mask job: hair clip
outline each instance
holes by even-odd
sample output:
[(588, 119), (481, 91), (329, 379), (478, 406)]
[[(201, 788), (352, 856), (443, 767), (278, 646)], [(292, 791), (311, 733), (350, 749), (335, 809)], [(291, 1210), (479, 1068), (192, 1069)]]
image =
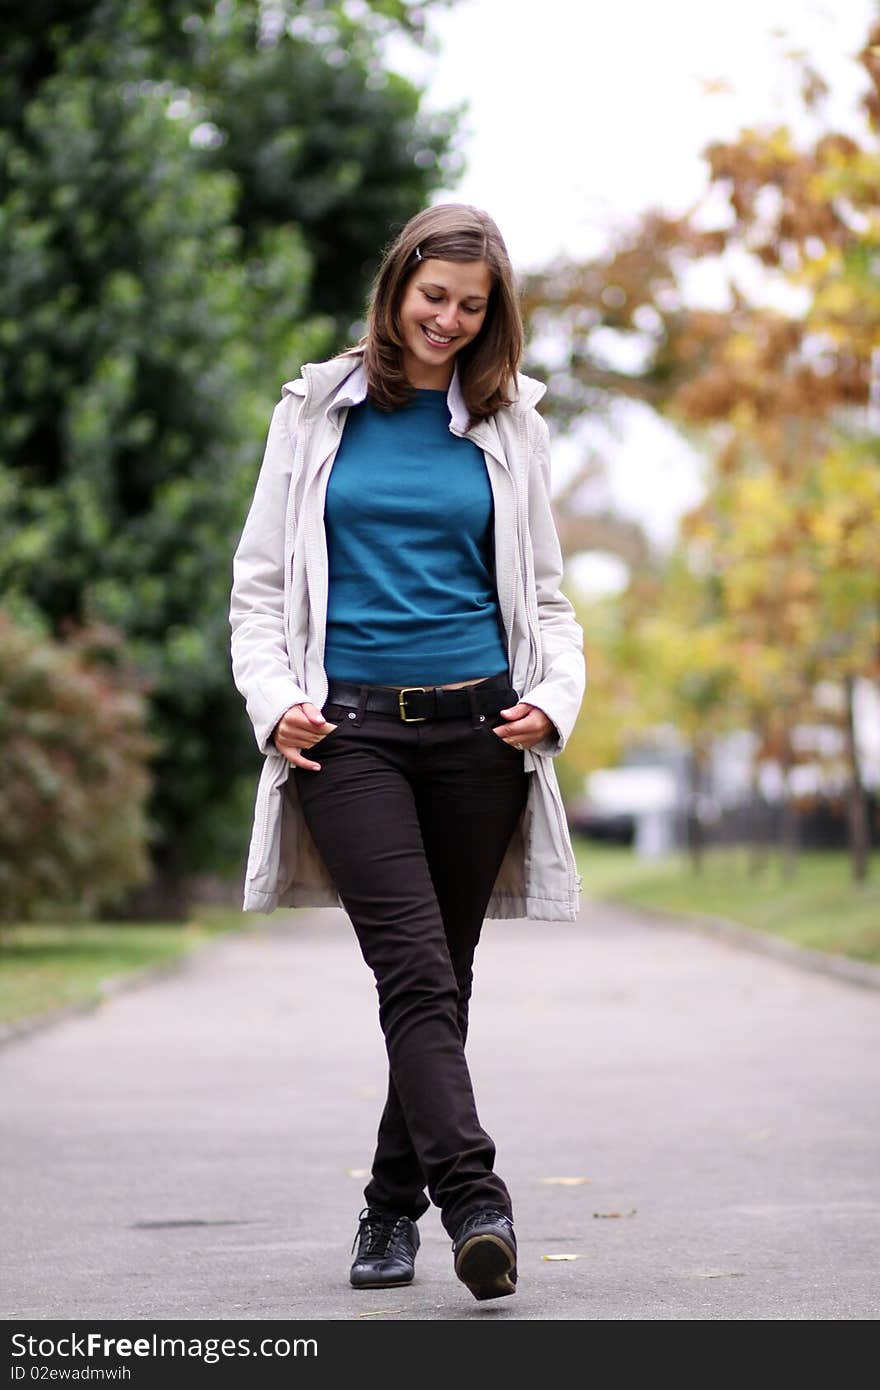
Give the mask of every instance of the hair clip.
[(417, 261), (421, 261), (422, 259), (420, 248), (417, 246), (415, 249), (414, 254)]

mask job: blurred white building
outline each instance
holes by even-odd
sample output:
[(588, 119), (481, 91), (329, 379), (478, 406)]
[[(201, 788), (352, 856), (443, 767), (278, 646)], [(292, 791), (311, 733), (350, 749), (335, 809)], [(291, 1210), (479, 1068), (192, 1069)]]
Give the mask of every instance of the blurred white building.
[[(637, 855), (658, 858), (683, 844), (687, 814), (694, 811), (706, 827), (750, 805), (756, 789), (753, 778), (755, 737), (745, 729), (715, 739), (703, 786), (693, 807), (688, 765), (688, 749), (675, 729), (658, 729), (653, 745), (631, 749), (621, 766), (595, 771), (585, 779), (583, 797), (568, 810), (572, 827), (594, 837), (633, 845)], [(775, 761), (764, 759), (758, 769), (757, 790), (768, 806), (778, 805), (791, 793), (798, 797), (841, 796), (849, 778), (843, 729), (819, 722), (795, 727), (791, 738), (800, 760), (787, 776)], [(856, 693), (856, 736), (863, 783), (870, 792), (880, 788), (880, 693), (869, 682), (861, 682)], [(829, 687), (829, 697), (841, 698), (839, 686)]]
[(644, 857), (659, 857), (673, 851), (676, 841), (676, 820), (680, 798), (677, 774), (668, 768), (660, 767), (633, 766), (597, 771), (587, 778), (585, 808), (587, 812), (611, 817), (632, 819), (634, 834), (633, 843), (636, 853)]

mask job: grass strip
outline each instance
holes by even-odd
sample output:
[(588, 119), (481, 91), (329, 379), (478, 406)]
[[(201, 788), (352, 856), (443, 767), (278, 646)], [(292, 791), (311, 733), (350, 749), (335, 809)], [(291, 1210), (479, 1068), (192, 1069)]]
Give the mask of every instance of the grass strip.
[(71, 1006), (97, 1002), (103, 997), (108, 983), (148, 968), (166, 965), (193, 951), (222, 933), (242, 927), (249, 920), (238, 910), (213, 906), (196, 909), (191, 920), (184, 923), (28, 923), (4, 928), (0, 950), (0, 1024), (9, 1024)]
[(846, 853), (814, 852), (800, 854), (793, 878), (786, 879), (775, 856), (758, 873), (750, 872), (748, 852), (735, 849), (711, 850), (705, 857), (702, 871), (696, 874), (685, 857), (679, 854), (662, 860), (642, 860), (626, 849), (609, 848), (576, 838), (575, 847), (585, 895), (678, 913), (716, 916), (773, 934), (802, 946), (863, 961), (880, 963), (880, 876), (876, 871), (862, 884), (853, 883)]

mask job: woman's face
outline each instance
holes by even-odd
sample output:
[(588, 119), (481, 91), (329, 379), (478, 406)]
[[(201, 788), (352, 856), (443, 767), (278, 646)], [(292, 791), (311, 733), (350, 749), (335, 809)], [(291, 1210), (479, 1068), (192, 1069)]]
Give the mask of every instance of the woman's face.
[(491, 271), (485, 261), (455, 262), (429, 258), (420, 262), (410, 277), (400, 305), (398, 320), (403, 342), (403, 365), (410, 384), (418, 388), (447, 389), (452, 378), (455, 354), (476, 337), (484, 323), (492, 284)]

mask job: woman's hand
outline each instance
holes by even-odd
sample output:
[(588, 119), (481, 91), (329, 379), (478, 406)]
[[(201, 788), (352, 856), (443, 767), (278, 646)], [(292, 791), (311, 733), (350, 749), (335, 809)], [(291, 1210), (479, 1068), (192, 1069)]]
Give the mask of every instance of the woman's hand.
[(518, 749), (528, 748), (539, 742), (557, 728), (546, 714), (537, 707), (524, 702), (520, 702), (514, 706), (500, 712), (501, 716), (508, 722), (504, 725), (496, 727), (493, 731), (497, 736)]
[(321, 770), (321, 765), (302, 756), (301, 749), (311, 747), (338, 726), (334, 723), (325, 721), (321, 712), (309, 701), (288, 708), (276, 726), (273, 735), (275, 746), (293, 765), (311, 770)]

